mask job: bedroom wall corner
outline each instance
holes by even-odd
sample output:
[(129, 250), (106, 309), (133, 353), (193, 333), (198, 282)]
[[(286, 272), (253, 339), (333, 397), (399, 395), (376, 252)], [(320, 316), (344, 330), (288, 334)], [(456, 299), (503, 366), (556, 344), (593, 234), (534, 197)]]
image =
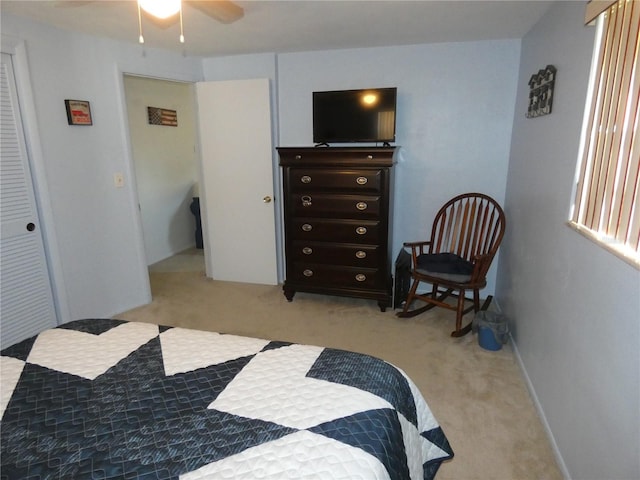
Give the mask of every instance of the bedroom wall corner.
[[(312, 145), (312, 92), (355, 88), (394, 87), (398, 88), (396, 145), (401, 147), (395, 169), (394, 227), (392, 251), (395, 258), (405, 242), (423, 239), (429, 234), (432, 220), (439, 208), (452, 197), (463, 192), (479, 191), (488, 194), (502, 204), (504, 200), (520, 52), (520, 40), (496, 40), (290, 53), (278, 55), (278, 84), (280, 137), (282, 146)], [(498, 258), (489, 272), (483, 295), (494, 295)]]

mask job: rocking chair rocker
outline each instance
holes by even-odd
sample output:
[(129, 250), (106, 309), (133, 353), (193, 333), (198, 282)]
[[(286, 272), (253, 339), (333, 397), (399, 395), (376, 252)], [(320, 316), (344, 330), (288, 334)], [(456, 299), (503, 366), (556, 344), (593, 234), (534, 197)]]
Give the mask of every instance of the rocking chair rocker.
[[(413, 317), (437, 306), (456, 311), (456, 327), (450, 336), (457, 337), (463, 336), (471, 330), (471, 322), (462, 328), (462, 316), (471, 311), (478, 312), (480, 308), (479, 290), (486, 286), (486, 276), (505, 232), (505, 215), (499, 204), (489, 196), (478, 193), (468, 193), (457, 196), (446, 203), (435, 216), (429, 241), (404, 243), (404, 248), (411, 248), (412, 264), (411, 270), (412, 284), (403, 311), (398, 313), (397, 317)], [(421, 281), (432, 285), (431, 292), (420, 294), (416, 292)], [(473, 291), (472, 305), (465, 308), (465, 291)], [(427, 303), (423, 306), (409, 311), (416, 299)], [(444, 301), (449, 296), (456, 297), (458, 301), (454, 304)]]

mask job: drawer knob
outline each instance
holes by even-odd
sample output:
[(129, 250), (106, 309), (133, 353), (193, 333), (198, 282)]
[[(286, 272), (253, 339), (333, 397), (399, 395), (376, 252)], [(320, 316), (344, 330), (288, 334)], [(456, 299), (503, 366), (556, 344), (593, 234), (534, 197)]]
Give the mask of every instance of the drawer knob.
[(303, 157), (302, 156), (298, 154), (299, 155), (295, 155), (295, 159), (298, 160), (299, 160)]
[(365, 251), (360, 250), (355, 253), (356, 258), (361, 259), (367, 258), (366, 257), (367, 255)]
[(373, 160), (373, 155), (367, 155), (367, 159), (371, 160), (372, 158)]
[(302, 228), (303, 231), (308, 232), (312, 230), (312, 225), (311, 225), (307, 223), (303, 224), (301, 228)]
[(361, 282), (365, 281), (366, 279), (366, 275), (362, 274), (357, 274), (355, 277), (356, 281)]
[(361, 227), (357, 227), (355, 231), (356, 231), (357, 234), (362, 235), (366, 234), (367, 232), (367, 228), (365, 227), (359, 226)]
[(369, 207), (368, 206), (366, 202), (359, 202), (356, 204), (356, 208), (361, 211), (365, 210)]
[(357, 177), (356, 182), (359, 185), (363, 185), (367, 184), (368, 180), (367, 177), (359, 176), (361, 177)]
[(302, 176), (301, 179), (300, 179), (302, 183), (307, 184), (311, 183), (312, 180), (310, 176), (306, 175)]
[(309, 269), (305, 269), (303, 272), (303, 274), (305, 277), (309, 277), (313, 276), (313, 271)]
[(302, 249), (302, 253), (306, 255), (311, 255), (313, 252), (312, 248), (308, 247), (305, 247)]
[(303, 207), (307, 207), (312, 206), (312, 198), (309, 196), (302, 196), (301, 199)]

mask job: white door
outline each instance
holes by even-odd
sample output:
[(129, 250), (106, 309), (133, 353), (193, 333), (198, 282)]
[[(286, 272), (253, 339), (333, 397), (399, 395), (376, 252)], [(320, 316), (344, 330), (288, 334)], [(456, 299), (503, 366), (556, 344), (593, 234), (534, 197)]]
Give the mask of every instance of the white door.
[(1, 140), (0, 161), (0, 335), (2, 348), (29, 337), (57, 324), (50, 282), (35, 201), (27, 154), (10, 55), (2, 53), (0, 81), (0, 136)]
[(217, 280), (273, 285), (277, 284), (276, 238), (273, 186), (273, 159), (269, 83), (268, 78), (250, 80), (203, 82), (196, 84), (196, 89), (202, 169), (201, 205), (207, 277)]

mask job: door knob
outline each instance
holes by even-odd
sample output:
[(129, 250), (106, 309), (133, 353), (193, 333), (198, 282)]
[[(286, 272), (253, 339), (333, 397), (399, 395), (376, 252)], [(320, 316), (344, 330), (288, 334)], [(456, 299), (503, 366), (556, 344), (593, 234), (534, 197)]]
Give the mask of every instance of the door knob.
[(266, 196), (263, 198), (263, 202), (266, 203), (270, 203), (272, 200), (271, 196)]

